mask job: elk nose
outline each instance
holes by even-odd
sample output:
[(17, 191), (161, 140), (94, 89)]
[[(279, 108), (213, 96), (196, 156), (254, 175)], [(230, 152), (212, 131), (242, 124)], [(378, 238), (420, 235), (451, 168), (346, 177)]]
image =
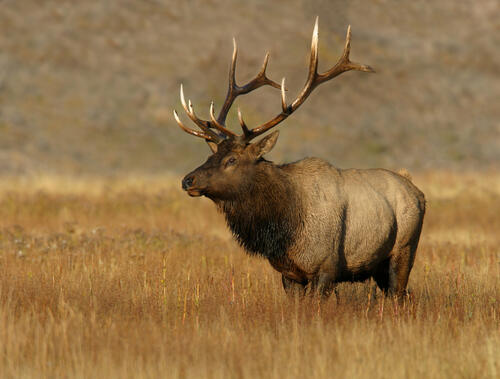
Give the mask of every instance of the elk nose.
[(182, 186), (183, 190), (187, 190), (190, 186), (191, 187), (194, 181), (194, 176), (190, 175), (191, 176), (186, 176), (182, 181)]

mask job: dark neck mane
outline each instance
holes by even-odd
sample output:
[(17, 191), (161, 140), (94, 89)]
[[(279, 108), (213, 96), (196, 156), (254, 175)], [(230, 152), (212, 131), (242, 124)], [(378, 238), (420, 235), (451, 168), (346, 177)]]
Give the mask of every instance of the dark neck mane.
[(249, 254), (257, 254), (273, 260), (282, 258), (293, 243), (297, 234), (301, 227), (302, 217), (302, 208), (300, 198), (297, 192), (288, 178), (278, 166), (268, 165), (266, 169), (258, 172), (239, 197), (233, 200), (215, 201), (220, 210), (224, 213), (228, 225), (238, 242)]

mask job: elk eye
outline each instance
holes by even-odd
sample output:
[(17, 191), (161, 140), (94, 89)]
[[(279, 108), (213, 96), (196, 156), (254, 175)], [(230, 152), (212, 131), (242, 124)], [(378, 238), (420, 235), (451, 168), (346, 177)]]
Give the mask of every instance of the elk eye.
[(236, 158), (234, 157), (229, 158), (226, 162), (226, 167), (229, 166), (234, 165), (236, 162)]

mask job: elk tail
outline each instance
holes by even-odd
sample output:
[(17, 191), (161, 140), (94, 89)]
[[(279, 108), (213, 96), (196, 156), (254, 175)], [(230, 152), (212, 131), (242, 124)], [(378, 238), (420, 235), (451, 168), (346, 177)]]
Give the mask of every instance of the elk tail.
[(402, 176), (411, 182), (412, 182), (412, 178), (408, 170), (404, 168), (400, 168), (397, 173), (401, 176)]

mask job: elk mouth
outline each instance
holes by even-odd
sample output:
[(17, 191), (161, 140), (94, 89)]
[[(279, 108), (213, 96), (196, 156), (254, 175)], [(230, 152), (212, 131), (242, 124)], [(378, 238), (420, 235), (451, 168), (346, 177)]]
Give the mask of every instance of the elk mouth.
[(204, 195), (203, 190), (196, 188), (188, 188), (186, 190), (189, 196), (194, 197), (198, 197)]

